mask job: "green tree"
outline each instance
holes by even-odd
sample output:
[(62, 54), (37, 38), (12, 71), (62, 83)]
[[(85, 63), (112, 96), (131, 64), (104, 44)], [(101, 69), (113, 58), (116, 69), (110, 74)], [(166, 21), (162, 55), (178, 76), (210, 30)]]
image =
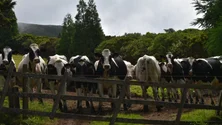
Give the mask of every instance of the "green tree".
[(195, 2), (193, 2), (196, 12), (197, 10), (197, 16), (198, 14), (202, 14), (204, 15), (200, 18), (195, 19), (195, 21), (190, 24), (194, 25), (200, 25), (200, 27), (207, 28), (212, 28), (216, 26), (218, 22), (220, 22), (222, 14), (222, 1), (220, 0), (192, 0)]
[(95, 5), (94, 0), (90, 0), (88, 1), (88, 5), (83, 1), (85, 0), (80, 0), (78, 5), (77, 6), (77, 10), (78, 12), (75, 18), (76, 19), (75, 23), (76, 27), (75, 39), (74, 46), (78, 47), (75, 52), (75, 54), (85, 54), (90, 57), (94, 56), (93, 55), (94, 50), (104, 39), (105, 38), (104, 35), (100, 22), (101, 21)]
[(222, 50), (220, 48), (221, 44), (222, 45), (221, 41), (222, 27), (222, 1), (220, 0), (194, 0), (193, 4), (194, 4), (195, 9), (197, 12), (197, 14), (203, 14), (203, 17), (201, 18), (197, 18), (193, 23), (192, 21), (192, 25), (199, 25), (204, 28), (206, 28), (209, 32), (208, 31), (209, 38), (205, 45), (208, 51), (211, 55), (215, 55), (222, 54)]
[(75, 25), (71, 16), (71, 14), (67, 14), (64, 19), (63, 26), (61, 34), (60, 38), (61, 37), (58, 45), (57, 50), (58, 53), (66, 55), (68, 57), (72, 56), (73, 52), (74, 54), (75, 48), (72, 48), (74, 40), (75, 32)]
[(16, 2), (11, 0), (1, 0), (0, 3), (0, 39), (1, 45), (0, 45), (1, 47), (6, 45), (9, 40), (13, 39), (14, 36), (18, 35), (18, 29), (16, 16), (13, 10), (13, 9), (16, 4)]

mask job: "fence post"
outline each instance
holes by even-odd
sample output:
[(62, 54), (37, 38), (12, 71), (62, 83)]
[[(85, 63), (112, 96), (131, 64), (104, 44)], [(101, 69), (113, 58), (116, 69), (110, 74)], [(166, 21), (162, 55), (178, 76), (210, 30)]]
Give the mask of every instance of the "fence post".
[(220, 93), (218, 106), (217, 115), (220, 115), (220, 110), (222, 103), (222, 90), (220, 90)]
[(61, 96), (62, 89), (65, 87), (65, 84), (67, 80), (68, 76), (68, 72), (66, 70), (60, 84), (58, 93), (57, 94), (56, 98), (53, 105), (52, 111), (50, 117), (50, 119), (53, 119), (54, 117), (54, 115), (58, 106)]
[(186, 97), (188, 90), (187, 88), (183, 88), (182, 98), (181, 99), (181, 103), (178, 109), (177, 117), (176, 118), (175, 125), (179, 125), (179, 124), (181, 117), (183, 109), (186, 99)]
[(126, 92), (126, 88), (129, 83), (129, 79), (125, 78), (124, 82), (122, 86), (122, 90), (120, 94), (119, 98), (115, 104), (116, 109), (114, 110), (112, 118), (109, 125), (114, 125), (115, 122), (119, 111), (121, 107), (121, 105), (125, 96)]
[(9, 90), (9, 85), (11, 80), (12, 72), (13, 74), (14, 64), (12, 63), (10, 63), (7, 75), (6, 82), (5, 80), (3, 91), (0, 102), (0, 109), (2, 109), (5, 98), (6, 95), (8, 90)]
[[(22, 80), (23, 78), (22, 82), (23, 80), (22, 86), (23, 84), (23, 88), (22, 91), (23, 89), (23, 93), (27, 93), (28, 91), (28, 83), (29, 85), (28, 81), (28, 77), (27, 76), (23, 76)], [(23, 109), (28, 109), (28, 97), (25, 97), (24, 95), (23, 100)], [(23, 73), (24, 73), (28, 72), (28, 68), (27, 64), (24, 64), (23, 67)], [(25, 115), (23, 115), (23, 119), (26, 119), (28, 117)]]

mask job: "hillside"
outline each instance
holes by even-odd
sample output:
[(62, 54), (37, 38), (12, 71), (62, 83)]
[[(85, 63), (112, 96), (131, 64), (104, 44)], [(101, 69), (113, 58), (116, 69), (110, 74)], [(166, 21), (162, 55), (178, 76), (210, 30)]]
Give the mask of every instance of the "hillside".
[(58, 36), (62, 29), (62, 26), (56, 25), (46, 25), (32, 24), (22, 23), (18, 23), (18, 28), (20, 33), (26, 33), (35, 35), (40, 36), (58, 37)]

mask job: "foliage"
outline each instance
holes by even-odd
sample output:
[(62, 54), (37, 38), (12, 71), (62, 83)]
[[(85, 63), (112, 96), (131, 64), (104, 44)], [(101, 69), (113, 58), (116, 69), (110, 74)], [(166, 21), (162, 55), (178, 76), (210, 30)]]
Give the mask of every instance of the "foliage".
[(80, 0), (78, 5), (77, 6), (77, 13), (75, 17), (75, 24), (76, 28), (74, 44), (73, 46), (75, 49), (74, 55), (80, 54), (84, 54), (90, 57), (93, 57), (93, 53), (96, 46), (100, 44), (103, 40), (104, 39), (104, 35), (103, 31), (101, 27), (99, 15), (97, 11), (96, 6), (94, 2), (94, 0), (89, 0), (87, 5), (84, 1), (85, 0)]
[(134, 64), (136, 63), (137, 59), (145, 54), (150, 55), (152, 55), (159, 59), (159, 56), (164, 55), (168, 52), (171, 51), (173, 54), (178, 55), (181, 57), (193, 56), (194, 57), (205, 57), (209, 56), (206, 50), (205, 49), (205, 44), (208, 38), (207, 33), (207, 32), (203, 30), (193, 29), (189, 29), (181, 30), (173, 32), (172, 28), (170, 32), (156, 34), (147, 32), (146, 34), (142, 35), (138, 33), (128, 34), (122, 35), (124, 36), (113, 37), (109, 39), (104, 41), (96, 48), (96, 52), (100, 52), (104, 49), (107, 48), (111, 50), (111, 52), (115, 52), (120, 53), (123, 58), (124, 59), (129, 61), (133, 63)]
[(222, 55), (222, 49), (221, 51), (222, 41), (222, 34), (221, 36), (222, 32), (222, 20), (221, 23), (220, 21), (216, 27), (209, 30), (209, 40), (206, 44), (207, 49), (208, 47), (208, 52), (212, 55)]
[(12, 39), (12, 38), (18, 34), (18, 30), (17, 21), (14, 11), (12, 10), (16, 4), (16, 2), (12, 0), (1, 0), (0, 3), (0, 47), (3, 47), (7, 42), (8, 41)]
[(55, 37), (59, 37), (59, 33), (60, 34), (62, 30), (62, 26), (58, 25), (46, 25), (32, 24), (22, 23), (18, 23), (18, 29), (20, 34), (30, 34), (38, 36), (42, 36)]
[(222, 40), (221, 36), (222, 32), (222, 1), (220, 0), (194, 0), (193, 4), (194, 4), (195, 9), (197, 12), (197, 14), (203, 14), (203, 16), (202, 18), (198, 18), (191, 24), (194, 25), (199, 25), (204, 28), (208, 29), (208, 36), (209, 38), (206, 44), (207, 51), (212, 55), (220, 55), (222, 54), (222, 50), (220, 48), (221, 44), (222, 46), (221, 40)]
[(75, 26), (71, 16), (71, 14), (67, 14), (65, 18), (64, 19), (63, 26), (61, 34), (61, 38), (57, 47), (57, 51), (58, 53), (66, 55), (67, 57), (71, 57), (74, 52), (75, 48), (73, 48), (74, 40), (75, 30)]
[(48, 57), (50, 55), (54, 55), (56, 50), (56, 45), (57, 47), (58, 41), (60, 39), (53, 37), (36, 36), (29, 34), (21, 34), (19, 35), (18, 35), (14, 38), (8, 42), (7, 43), (6, 45), (10, 46), (16, 53), (23, 54), (28, 53), (24, 50), (27, 48), (28, 48), (31, 43), (37, 43), (40, 47), (40, 48), (42, 51), (41, 55), (44, 57)]
[(217, 24), (220, 20), (221, 22), (222, 10), (222, 1), (220, 0), (192, 0), (195, 2), (193, 2), (196, 12), (197, 10), (197, 15), (199, 14), (203, 14), (203, 17), (201, 18), (197, 18), (193, 23), (192, 21), (192, 25), (199, 25), (204, 28), (214, 28)]

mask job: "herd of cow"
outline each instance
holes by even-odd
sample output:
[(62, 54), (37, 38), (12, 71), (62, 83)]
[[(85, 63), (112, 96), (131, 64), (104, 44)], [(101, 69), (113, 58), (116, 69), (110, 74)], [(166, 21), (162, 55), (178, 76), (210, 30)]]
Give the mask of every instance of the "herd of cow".
[[(140, 57), (135, 65), (131, 64), (130, 62), (125, 60), (117, 53), (112, 53), (109, 49), (105, 49), (100, 53), (95, 53), (96, 62), (92, 62), (86, 55), (80, 55), (74, 56), (67, 60), (66, 56), (56, 54), (51, 57), (50, 55), (46, 63), (40, 56), (40, 49), (36, 43), (31, 44), (28, 52), (23, 57), (17, 68), (17, 72), (23, 72), (23, 66), (25, 63), (28, 67), (28, 72), (40, 74), (58, 75), (59, 76), (64, 75), (65, 71), (70, 77), (97, 78), (105, 78), (118, 79), (122, 80), (127, 79), (131, 80), (134, 79), (143, 82), (150, 82), (158, 84), (160, 83), (165, 84), (173, 83), (178, 84), (204, 84), (202, 83), (216, 84), (222, 82), (222, 56), (218, 56), (206, 58), (197, 58), (195, 59), (190, 57), (186, 58), (180, 58), (169, 52), (158, 60), (153, 56), (144, 55)], [(67, 86), (75, 86), (76, 91), (78, 96), (92, 96), (97, 93), (100, 97), (104, 97), (104, 90), (107, 90), (109, 97), (116, 98), (118, 97), (122, 87), (116, 84), (98, 83), (74, 82), (66, 83), (62, 91), (62, 95), (66, 94)], [(42, 87), (42, 83), (47, 84), (54, 95), (57, 91), (61, 81), (59, 80), (49, 79), (45, 81), (42, 79), (32, 78), (28, 78), (28, 92), (33, 92), (33, 88), (37, 86), (37, 92), (41, 93)], [(8, 70), (8, 66), (11, 62), (15, 64), (12, 55), (13, 50), (9, 47), (5, 47), (0, 55), (0, 70)], [(167, 88), (168, 101), (174, 101), (176, 102), (179, 97), (178, 90), (171, 88)], [(196, 103), (204, 104), (203, 92), (199, 90), (195, 90)], [(67, 111), (67, 105), (66, 100), (61, 100), (59, 104), (59, 109), (62, 111)], [(147, 91), (148, 86), (141, 85), (144, 100), (148, 98)], [(154, 100), (160, 100), (157, 87), (152, 87), (153, 91)], [(186, 102), (194, 103), (192, 91), (188, 91)], [(95, 110), (92, 101), (86, 101), (86, 105), (93, 113)], [(23, 82), (21, 77), (16, 77), (15, 84), (21, 85)], [(82, 110), (82, 102), (78, 100), (77, 105), (78, 112)], [(130, 86), (127, 86), (126, 93), (127, 98), (130, 99)], [(164, 88), (161, 87), (162, 101), (165, 101)], [(130, 106), (130, 104), (124, 104), (124, 110), (127, 110)], [(98, 111), (102, 112), (102, 104), (100, 101)], [(211, 103), (214, 104), (212, 97), (212, 91), (209, 91), (211, 99)], [(144, 104), (144, 110), (148, 111), (148, 106)], [(161, 106), (156, 105), (157, 110), (161, 110)], [(115, 108), (115, 104), (111, 103), (112, 108)], [(42, 99), (39, 99), (40, 103), (43, 103)], [(16, 66), (14, 68), (16, 72)], [(8, 76), (2, 76), (5, 78)]]

